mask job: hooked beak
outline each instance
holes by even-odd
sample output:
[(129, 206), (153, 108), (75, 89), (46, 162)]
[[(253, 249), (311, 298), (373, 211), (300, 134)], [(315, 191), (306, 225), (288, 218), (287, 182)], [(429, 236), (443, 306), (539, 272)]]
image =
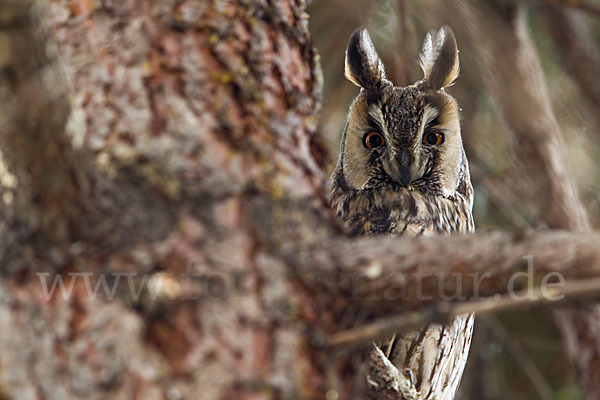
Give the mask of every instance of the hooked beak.
[(390, 157), (389, 161), (384, 163), (384, 168), (387, 174), (396, 182), (405, 187), (408, 187), (412, 181), (412, 177), (413, 173), (412, 169), (413, 163), (413, 155), (406, 149), (402, 149), (397, 156)]
[(412, 180), (412, 167), (413, 161), (412, 156), (407, 150), (402, 150), (400, 154), (400, 160), (398, 181), (405, 187), (409, 186)]

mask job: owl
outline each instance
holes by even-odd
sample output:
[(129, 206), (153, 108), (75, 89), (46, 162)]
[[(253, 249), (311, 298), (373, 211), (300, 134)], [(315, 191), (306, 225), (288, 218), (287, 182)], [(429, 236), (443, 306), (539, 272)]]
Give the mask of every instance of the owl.
[[(445, 88), (453, 84), (459, 73), (459, 59), (455, 36), (450, 28), (442, 27), (439, 31), (429, 33), (424, 41), (420, 62), (424, 75), (423, 79), (406, 87), (395, 86), (386, 76), (384, 66), (366, 30), (360, 29), (353, 33), (347, 45), (344, 76), (362, 89), (351, 105), (343, 134), (338, 162), (332, 176), (332, 205), (351, 233), (358, 235), (414, 236), (471, 232), (475, 229), (472, 215), (473, 195), (468, 163), (462, 143), (459, 119), (459, 108), (454, 98), (445, 92)], [(399, 334), (380, 344), (378, 350), (385, 354), (407, 381), (402, 393), (405, 400), (422, 399), (450, 400), (454, 398), (466, 362), (473, 329), (473, 315), (462, 315), (443, 325), (431, 324), (417, 331)]]

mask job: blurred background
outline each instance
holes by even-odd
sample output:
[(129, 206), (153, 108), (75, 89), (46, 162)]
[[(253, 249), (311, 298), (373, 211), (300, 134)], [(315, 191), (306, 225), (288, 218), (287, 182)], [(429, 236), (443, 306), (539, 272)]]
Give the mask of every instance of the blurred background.
[[(333, 170), (349, 104), (359, 89), (343, 77), (344, 51), (348, 37), (357, 26), (366, 26), (387, 68), (389, 78), (397, 85), (406, 85), (423, 78), (417, 61), (421, 45), (427, 31), (447, 24), (454, 30), (460, 51), (461, 73), (456, 84), (448, 90), (457, 100), (462, 110), (462, 132), (475, 190), (474, 214), (478, 231), (490, 229), (565, 229), (573, 225), (556, 217), (549, 207), (556, 190), (544, 171), (549, 169), (571, 181), (592, 226), (596, 228), (600, 209), (600, 146), (600, 1), (500, 0), (314, 0), (309, 8), (312, 37), (319, 51), (324, 75), (324, 89), (320, 131), (330, 152), (328, 171)], [(551, 312), (542, 310), (507, 314), (478, 320), (469, 362), (458, 399), (583, 399), (576, 384)]]

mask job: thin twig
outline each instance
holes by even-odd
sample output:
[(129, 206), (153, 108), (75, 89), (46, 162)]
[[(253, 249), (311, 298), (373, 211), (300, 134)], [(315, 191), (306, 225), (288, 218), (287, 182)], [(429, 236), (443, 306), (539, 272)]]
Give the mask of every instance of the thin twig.
[(429, 323), (447, 321), (458, 315), (473, 313), (480, 315), (493, 314), (504, 311), (569, 302), (586, 298), (600, 297), (600, 278), (581, 280), (567, 282), (563, 287), (524, 289), (516, 293), (503, 295), (497, 294), (483, 300), (458, 302), (454, 303), (442, 303), (423, 309), (387, 318), (383, 318), (362, 326), (333, 334), (327, 342), (332, 349), (341, 349), (358, 345), (385, 337), (395, 332), (405, 332), (425, 325)]

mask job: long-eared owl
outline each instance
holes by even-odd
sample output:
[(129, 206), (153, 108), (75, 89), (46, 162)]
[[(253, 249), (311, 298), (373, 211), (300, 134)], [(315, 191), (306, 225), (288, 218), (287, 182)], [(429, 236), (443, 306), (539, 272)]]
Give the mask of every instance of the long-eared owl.
[[(408, 236), (471, 232), (475, 229), (472, 215), (473, 193), (467, 160), (462, 144), (457, 102), (444, 90), (458, 78), (459, 62), (455, 36), (447, 26), (438, 31), (427, 34), (419, 62), (425, 74), (423, 79), (406, 87), (395, 86), (386, 76), (383, 63), (377, 53), (367, 31), (363, 29), (356, 30), (350, 38), (346, 52), (345, 76), (362, 89), (350, 107), (337, 165), (332, 177), (332, 205), (352, 233), (366, 235), (385, 234)], [(464, 314), (443, 325), (433, 324), (416, 331), (400, 334), (380, 344), (380, 349), (409, 381), (410, 390), (403, 392), (405, 400), (420, 399), (453, 400), (461, 379), (470, 346), (474, 316)]]

